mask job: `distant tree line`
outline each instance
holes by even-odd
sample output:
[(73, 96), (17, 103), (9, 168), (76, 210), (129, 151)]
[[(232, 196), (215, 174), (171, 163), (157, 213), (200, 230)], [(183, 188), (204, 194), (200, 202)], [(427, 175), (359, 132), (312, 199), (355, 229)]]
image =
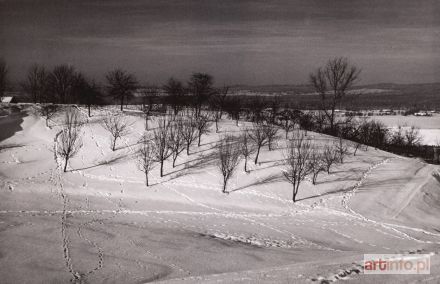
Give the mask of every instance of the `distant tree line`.
[[(341, 56), (328, 61), (325, 65), (309, 75), (310, 85), (318, 96), (312, 111), (299, 110), (300, 104), (293, 102), (287, 102), (279, 96), (268, 97), (254, 96), (243, 97), (230, 94), (230, 87), (224, 86), (219, 88), (214, 86), (214, 77), (205, 73), (193, 73), (185, 83), (172, 77), (162, 86), (141, 85), (135, 75), (118, 68), (107, 73), (103, 85), (98, 83), (70, 65), (57, 65), (51, 69), (36, 64), (30, 67), (21, 86), (33, 103), (50, 104), (81, 104), (87, 106), (89, 117), (93, 106), (109, 103), (119, 103), (121, 111), (129, 103), (138, 104), (144, 115), (147, 130), (149, 118), (154, 111), (171, 112), (175, 117), (183, 111), (192, 113), (194, 126), (197, 132), (196, 138), (199, 142), (202, 135), (207, 133), (208, 127), (211, 122), (215, 123), (216, 132), (219, 132), (219, 121), (226, 115), (238, 124), (239, 120), (246, 120), (265, 127), (265, 140), (257, 143), (267, 143), (268, 147), (272, 146), (273, 129), (272, 125), (284, 130), (287, 138), (289, 132), (297, 126), (307, 131), (315, 131), (351, 140), (355, 143), (367, 145), (401, 154), (421, 157), (425, 159), (431, 158), (432, 147), (420, 145), (420, 139), (412, 139), (411, 135), (418, 134), (417, 129), (411, 129), (412, 133), (400, 133), (407, 130), (391, 131), (381, 124), (371, 120), (360, 121), (349, 115), (343, 120), (336, 117), (336, 109), (353, 100), (358, 100), (359, 96), (350, 96), (348, 92), (360, 78), (360, 69)], [(0, 90), (2, 97), (9, 84), (7, 66), (5, 60), (0, 60)], [(43, 106), (41, 111), (48, 121), (55, 111), (55, 107)], [(258, 140), (255, 133), (249, 135), (249, 139)]]

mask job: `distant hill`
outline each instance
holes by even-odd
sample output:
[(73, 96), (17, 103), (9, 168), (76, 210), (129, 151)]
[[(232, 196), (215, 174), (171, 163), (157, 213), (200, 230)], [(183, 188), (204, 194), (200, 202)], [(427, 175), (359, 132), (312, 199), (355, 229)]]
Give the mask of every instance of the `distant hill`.
[[(379, 83), (379, 84), (361, 85), (354, 87), (346, 104), (340, 107), (361, 108), (405, 108), (440, 109), (440, 83), (408, 84)], [(239, 85), (231, 87), (231, 92), (237, 95), (248, 96), (277, 96), (282, 102), (297, 105), (300, 107), (314, 108), (319, 106), (319, 97), (310, 85), (265, 85), (257, 86)]]

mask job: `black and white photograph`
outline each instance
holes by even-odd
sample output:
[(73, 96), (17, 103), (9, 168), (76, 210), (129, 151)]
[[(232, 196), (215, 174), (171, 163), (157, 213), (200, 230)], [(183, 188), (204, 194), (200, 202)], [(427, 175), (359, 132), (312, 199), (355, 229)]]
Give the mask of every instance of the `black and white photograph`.
[(337, 283), (440, 283), (440, 0), (0, 0), (0, 284), (117, 283), (132, 284), (155, 283), (250, 283), (320, 284)]

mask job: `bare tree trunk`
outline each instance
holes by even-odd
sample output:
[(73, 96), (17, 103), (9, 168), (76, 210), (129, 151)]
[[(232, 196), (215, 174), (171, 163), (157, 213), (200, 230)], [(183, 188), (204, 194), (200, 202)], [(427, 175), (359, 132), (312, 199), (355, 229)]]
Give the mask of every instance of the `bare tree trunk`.
[(223, 188), (222, 192), (225, 193), (226, 193), (226, 191), (227, 179), (224, 179)]
[(217, 117), (215, 121), (216, 129), (216, 133), (218, 133), (218, 121)]
[(160, 173), (160, 177), (163, 177), (163, 165), (164, 161), (162, 160), (161, 159)]
[(112, 151), (115, 151), (116, 139), (115, 137), (113, 141)]
[(297, 199), (297, 196), (299, 188), (300, 183), (299, 182), (295, 182), (293, 186), (294, 190), (293, 189), (293, 193), (292, 200), (294, 204), (297, 201), (296, 197)]
[(91, 117), (91, 106), (89, 103), (88, 108), (88, 116)]
[(361, 144), (359, 143), (357, 144), (356, 144), (354, 153), (353, 154), (355, 157), (356, 155), (356, 153)]
[(198, 142), (198, 146), (200, 146), (201, 140), (201, 135), (199, 131)]
[(257, 165), (259, 153), (260, 151), (260, 147), (262, 146), (258, 146), (256, 155), (255, 159), (254, 163), (255, 161), (255, 165)]
[(332, 109), (331, 115), (331, 119), (330, 124), (332, 133), (333, 135), (334, 127), (334, 106)]
[(68, 158), (65, 159), (64, 171), (65, 173), (67, 169), (68, 159)]
[(296, 188), (296, 183), (293, 183), (293, 191), (292, 200), (294, 204), (296, 201), (296, 197), (297, 193)]
[(149, 184), (148, 178), (148, 174), (146, 171), (145, 175), (146, 179), (146, 185), (148, 188)]
[(247, 157), (245, 157), (244, 168), (244, 170), (247, 174)]
[(121, 96), (121, 105), (120, 108), (121, 106), (120, 110), (123, 111), (123, 96)]

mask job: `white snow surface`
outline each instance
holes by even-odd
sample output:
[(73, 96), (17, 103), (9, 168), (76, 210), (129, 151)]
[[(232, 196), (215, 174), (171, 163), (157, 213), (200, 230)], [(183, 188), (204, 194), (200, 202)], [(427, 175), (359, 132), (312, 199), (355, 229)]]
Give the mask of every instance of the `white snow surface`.
[[(242, 161), (228, 186), (228, 195), (221, 192), (221, 176), (216, 166), (215, 146), (221, 136), (227, 133), (238, 135), (249, 123), (220, 120), (220, 133), (216, 133), (213, 126), (210, 134), (202, 136), (202, 147), (192, 146), (188, 157), (184, 151), (173, 169), (170, 161), (165, 163), (165, 176), (160, 179), (157, 165), (150, 176), (151, 187), (144, 186), (144, 175), (138, 168), (135, 156), (138, 139), (144, 131), (143, 118), (129, 113), (125, 114), (131, 123), (131, 133), (117, 142), (117, 151), (111, 152), (109, 137), (100, 122), (108, 110), (93, 110), (83, 129), (83, 147), (69, 163), (67, 173), (62, 172), (62, 161), (54, 156), (54, 138), (63, 123), (61, 115), (50, 122), (51, 128), (46, 127), (44, 119), (34, 116), (28, 107), (18, 132), (0, 142), (0, 283), (145, 283), (155, 281), (171, 283), (327, 283), (345, 280), (354, 283), (440, 283), (440, 167), (370, 148), (358, 150), (357, 156), (350, 155), (344, 164), (334, 167), (330, 174), (321, 173), (315, 186), (306, 180), (301, 184), (298, 200), (294, 205), (291, 200), (291, 185), (283, 179), (283, 150), (286, 144), (283, 131), (273, 151), (263, 148), (257, 165), (248, 160), (249, 174), (244, 173)], [(362, 261), (364, 253), (431, 253), (431, 275), (363, 275)], [(331, 143), (332, 137), (309, 132), (316, 145)], [(0, 117), (0, 127), (8, 127), (15, 117)], [(149, 128), (155, 128), (155, 119), (151, 118)], [(79, 108), (85, 116), (86, 109)]]

